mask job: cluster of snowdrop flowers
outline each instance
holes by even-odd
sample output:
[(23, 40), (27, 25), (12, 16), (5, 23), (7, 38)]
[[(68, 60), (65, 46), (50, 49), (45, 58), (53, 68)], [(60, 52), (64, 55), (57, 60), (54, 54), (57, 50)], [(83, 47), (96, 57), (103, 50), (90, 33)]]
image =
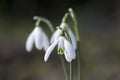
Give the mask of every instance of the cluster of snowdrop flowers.
[[(68, 76), (67, 72), (67, 68), (65, 62), (62, 60), (64, 60), (62, 56), (61, 60), (62, 64), (63, 65), (65, 74), (66, 80), (72, 80), (72, 59), (73, 61), (76, 57), (76, 51), (77, 53), (78, 70), (78, 80), (80, 80), (80, 61), (79, 52), (80, 52), (78, 48), (77, 50), (77, 45), (78, 47), (80, 46), (79, 42), (80, 38), (79, 37), (79, 33), (78, 29), (77, 22), (75, 15), (72, 9), (73, 8), (69, 8), (67, 13), (64, 16), (62, 20), (62, 22), (59, 27), (58, 26), (56, 31), (55, 32), (53, 27), (49, 20), (46, 19), (41, 17), (35, 16), (34, 19), (37, 20), (36, 23), (35, 27), (31, 33), (29, 35), (26, 41), (25, 47), (28, 52), (32, 51), (34, 44), (37, 50), (41, 50), (44, 49), (45, 53), (44, 60), (46, 63), (49, 58), (52, 52), (55, 48), (57, 45), (57, 54), (63, 55), (64, 56), (66, 61), (70, 63), (69, 67), (70, 71), (69, 70), (70, 75)], [(49, 40), (46, 34), (42, 28), (42, 26), (40, 26), (40, 22), (42, 21), (48, 25), (50, 29), (53, 34), (50, 41)], [(74, 29), (75, 35), (74, 34), (70, 28), (69, 24), (67, 23), (66, 23), (68, 16), (72, 18), (73, 24), (72, 29)], [(49, 45), (50, 44), (52, 45)]]
[(58, 54), (64, 54), (65, 58), (67, 62), (71, 62), (72, 60), (76, 58), (75, 48), (76, 49), (77, 48), (76, 41), (75, 37), (73, 33), (69, 27), (70, 26), (66, 23), (62, 22), (59, 28), (58, 26), (57, 29), (54, 33), (51, 38), (51, 42), (52, 44), (51, 45), (47, 50), (44, 57), (44, 60), (47, 61), (51, 53), (56, 46), (57, 44), (58, 46)]
[(35, 20), (38, 19), (37, 22), (38, 20), (37, 24), (34, 29), (29, 35), (26, 42), (26, 49), (29, 53), (31, 51), (35, 43), (35, 45), (36, 49), (41, 50), (42, 48), (46, 51), (49, 46), (49, 42), (48, 38), (46, 34), (43, 30), (41, 26), (39, 26), (40, 20), (36, 17), (34, 17)]
[(49, 46), (49, 40), (46, 34), (43, 30), (41, 26), (39, 26), (40, 21), (41, 20), (36, 17), (34, 17), (35, 21), (37, 18), (37, 22), (35, 23), (37, 23), (34, 29), (29, 35), (26, 42), (26, 49), (29, 53), (31, 51), (34, 45), (35, 45), (36, 49), (40, 50), (44, 49), (44, 51), (46, 51), (44, 58), (45, 63), (48, 59), (53, 50), (56, 46), (57, 44), (58, 46), (58, 54), (64, 54), (65, 56), (66, 61), (70, 62), (74, 59), (76, 58), (76, 54), (75, 51), (77, 47), (76, 40), (74, 35), (68, 24), (64, 22), (61, 23), (59, 27), (57, 27), (57, 29), (53, 34), (50, 41), (51, 42), (51, 46)]

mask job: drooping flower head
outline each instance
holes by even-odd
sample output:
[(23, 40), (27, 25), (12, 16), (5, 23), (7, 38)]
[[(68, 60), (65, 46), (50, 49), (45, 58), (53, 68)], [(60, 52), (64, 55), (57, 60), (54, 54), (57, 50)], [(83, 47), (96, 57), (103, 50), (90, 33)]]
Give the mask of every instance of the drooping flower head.
[[(76, 39), (75, 36), (67, 23), (63, 22), (60, 24), (60, 28), (62, 28), (66, 30), (71, 39), (74, 49), (78, 48), (77, 47)], [(57, 29), (54, 33), (51, 38), (51, 43), (52, 43), (58, 39), (60, 37), (61, 31), (60, 29)]]
[(35, 45), (36, 49), (41, 50), (42, 48), (46, 51), (49, 46), (49, 41), (47, 36), (44, 32), (41, 27), (35, 27), (35, 28), (30, 34), (27, 39), (26, 44), (26, 49), (29, 53), (31, 51), (35, 43)]
[(38, 21), (37, 24), (33, 31), (30, 33), (26, 41), (26, 45), (25, 46), (27, 51), (30, 52), (32, 49), (35, 43), (35, 45), (36, 49), (41, 50), (42, 48), (46, 51), (49, 46), (49, 41), (47, 36), (43, 30), (38, 24)]
[(62, 27), (60, 26), (53, 35), (51, 39), (52, 44), (47, 50), (44, 57), (44, 60), (47, 61), (51, 53), (57, 44), (58, 46), (58, 52), (57, 50), (58, 54), (64, 54), (66, 61), (70, 62), (74, 59), (76, 58), (75, 49), (72, 43), (72, 40), (68, 32), (65, 27)]

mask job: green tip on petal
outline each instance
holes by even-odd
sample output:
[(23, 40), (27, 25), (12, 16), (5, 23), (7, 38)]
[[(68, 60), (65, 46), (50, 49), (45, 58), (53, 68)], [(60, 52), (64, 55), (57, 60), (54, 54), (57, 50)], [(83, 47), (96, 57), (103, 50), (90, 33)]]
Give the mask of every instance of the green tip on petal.
[(65, 51), (61, 48), (58, 49), (58, 54), (63, 54), (64, 52)]

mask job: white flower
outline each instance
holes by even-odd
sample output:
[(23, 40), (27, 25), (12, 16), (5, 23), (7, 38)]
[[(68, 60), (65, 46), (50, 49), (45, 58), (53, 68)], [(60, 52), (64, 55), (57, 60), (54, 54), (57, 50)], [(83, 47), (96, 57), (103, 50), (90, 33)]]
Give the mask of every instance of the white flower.
[(72, 44), (63, 36), (60, 36), (47, 50), (44, 57), (44, 59), (45, 63), (48, 59), (51, 53), (57, 44), (58, 46), (58, 54), (64, 54), (66, 61), (70, 62), (74, 59), (76, 58), (75, 49), (74, 49)]
[(35, 47), (39, 50), (43, 49), (42, 48), (46, 51), (49, 46), (49, 41), (47, 36), (44, 31), (43, 31), (41, 27), (35, 27), (34, 29), (30, 34), (27, 39), (26, 44), (26, 49), (29, 53), (32, 49), (33, 48), (33, 44), (35, 44)]
[[(67, 23), (61, 23), (60, 28), (65, 28), (67, 31), (72, 41), (72, 43), (75, 50), (77, 48), (77, 44), (75, 36)], [(54, 33), (51, 38), (51, 41), (50, 42), (52, 43), (57, 40), (60, 36), (61, 30), (59, 29), (57, 29)]]

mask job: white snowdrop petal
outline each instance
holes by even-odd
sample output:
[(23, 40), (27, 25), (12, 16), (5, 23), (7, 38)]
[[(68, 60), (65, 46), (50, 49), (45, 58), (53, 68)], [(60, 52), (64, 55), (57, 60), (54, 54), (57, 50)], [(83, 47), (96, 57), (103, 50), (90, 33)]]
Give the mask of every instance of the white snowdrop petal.
[(48, 49), (49, 45), (49, 40), (46, 34), (43, 32), (43, 47), (45, 51)]
[(44, 58), (45, 63), (48, 59), (51, 53), (57, 44), (58, 42), (58, 40), (54, 42), (47, 50), (44, 57)]
[(59, 38), (58, 47), (64, 48), (64, 40), (63, 39), (65, 38), (61, 37)]
[(50, 42), (52, 43), (58, 39), (60, 35), (61, 31), (61, 29), (60, 31), (59, 29), (55, 31), (52, 36)]
[(71, 49), (69, 49), (69, 45), (67, 43), (69, 42), (66, 43), (67, 40), (64, 42), (65, 44), (64, 43), (65, 49), (65, 54), (66, 60), (72, 60), (73, 58), (72, 59), (73, 56), (73, 52), (72, 54), (69, 50)]
[(43, 45), (42, 38), (43, 40), (42, 32), (43, 32), (41, 28), (40, 27), (36, 27), (35, 34), (35, 47), (39, 50), (41, 50), (43, 46)]
[(76, 39), (75, 36), (70, 28), (70, 26), (66, 23), (61, 23), (60, 27), (62, 28), (66, 28), (66, 29), (68, 33), (71, 38), (74, 49), (78, 48), (77, 47)]
[(66, 52), (68, 51), (64, 51), (65, 58), (67, 62), (71, 62), (72, 60), (72, 59), (68, 53)]
[(74, 49), (76, 49), (77, 48), (77, 44), (75, 36), (73, 33), (71, 29), (70, 30), (69, 28), (68, 33), (71, 38)]
[[(58, 43), (58, 49), (62, 48), (60, 49), (64, 50), (64, 44), (63, 37), (60, 37)], [(63, 54), (62, 52), (61, 54)]]
[(34, 42), (34, 29), (29, 35), (26, 41), (26, 45), (25, 46), (27, 51), (30, 52), (32, 50)]
[(64, 40), (65, 52), (66, 52), (65, 56), (69, 59), (72, 60), (70, 59), (75, 59), (76, 57), (75, 50), (73, 46), (70, 42), (65, 39)]

